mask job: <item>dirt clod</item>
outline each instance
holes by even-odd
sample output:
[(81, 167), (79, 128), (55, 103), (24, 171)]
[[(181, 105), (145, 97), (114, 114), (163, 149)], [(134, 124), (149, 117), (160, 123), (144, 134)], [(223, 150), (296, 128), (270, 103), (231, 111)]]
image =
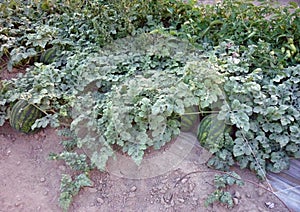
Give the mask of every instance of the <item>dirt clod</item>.
[(135, 192), (137, 189), (137, 187), (136, 186), (132, 186), (130, 189), (131, 192)]
[(272, 202), (267, 202), (264, 204), (268, 207), (267, 208), (273, 209), (275, 206), (276, 205)]
[(259, 197), (260, 196), (261, 197), (265, 192), (261, 189), (257, 189), (257, 193)]
[(97, 189), (95, 188), (86, 188), (86, 192), (87, 191), (90, 193), (96, 193), (97, 191)]
[(65, 171), (66, 169), (67, 168), (63, 165), (60, 165), (58, 168), (60, 169), (58, 170)]
[(237, 198), (233, 198), (233, 201), (234, 205), (238, 205), (239, 203), (239, 199)]
[(186, 201), (184, 199), (180, 198), (178, 200), (179, 203), (184, 203)]
[(136, 196), (136, 194), (134, 193), (129, 193), (128, 197), (132, 198)]
[(181, 184), (182, 182), (183, 184), (187, 182), (188, 180), (189, 179), (185, 178), (181, 180)]
[(98, 197), (97, 200), (98, 203), (103, 204), (104, 202), (104, 200), (102, 198)]
[(234, 197), (238, 198), (236, 199), (241, 199), (241, 194), (237, 191), (235, 191)]

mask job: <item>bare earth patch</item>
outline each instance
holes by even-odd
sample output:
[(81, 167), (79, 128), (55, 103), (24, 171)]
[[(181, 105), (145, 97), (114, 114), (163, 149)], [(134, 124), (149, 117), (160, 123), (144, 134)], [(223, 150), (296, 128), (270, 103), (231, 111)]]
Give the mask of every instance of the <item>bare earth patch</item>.
[[(272, 194), (258, 186), (268, 186), (258, 181), (254, 174), (246, 170), (233, 169), (245, 180), (250, 180), (258, 185), (246, 182), (244, 187), (233, 186), (228, 190), (236, 197), (234, 209), (229, 209), (219, 204), (207, 208), (203, 207), (205, 199), (214, 189), (212, 183), (215, 173), (204, 165), (210, 155), (195, 142), (189, 153), (179, 164), (175, 164), (174, 169), (160, 175), (145, 179), (134, 179), (121, 176), (112, 171), (103, 173), (96, 170), (91, 173), (91, 177), (94, 183), (92, 187), (84, 188), (75, 198), (70, 210), (76, 212), (111, 211), (214, 211), (272, 211), (281, 212), (288, 211), (284, 205)], [(26, 135), (18, 133), (6, 123), (0, 130), (0, 182), (2, 186), (0, 197), (1, 212), (18, 211), (30, 212), (35, 211), (61, 211), (58, 203), (61, 174), (72, 172), (62, 162), (52, 161), (47, 158), (50, 152), (58, 152), (62, 150), (59, 144), (60, 140), (55, 130), (49, 128), (41, 131), (34, 135)], [(266, 203), (274, 203), (274, 209), (267, 208)], [(149, 152), (147, 157), (156, 156), (157, 152)], [(158, 154), (163, 154), (169, 149), (162, 149)]]

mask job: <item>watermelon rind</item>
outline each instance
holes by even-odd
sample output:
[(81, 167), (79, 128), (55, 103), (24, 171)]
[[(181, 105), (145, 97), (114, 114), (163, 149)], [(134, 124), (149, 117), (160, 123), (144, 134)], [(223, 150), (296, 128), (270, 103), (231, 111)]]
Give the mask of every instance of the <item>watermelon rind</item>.
[(217, 119), (218, 114), (210, 114), (206, 116), (200, 121), (198, 128), (197, 136), (198, 140), (203, 147), (209, 150), (215, 151), (217, 148), (222, 146), (221, 142), (224, 142), (224, 137), (225, 133), (230, 133), (232, 129), (232, 126), (228, 125), (222, 120)]
[(37, 119), (39, 119), (43, 117), (43, 112), (33, 105), (29, 103), (25, 100), (20, 100), (16, 102), (16, 103), (12, 108), (10, 114), (10, 125), (15, 129), (20, 132), (28, 134), (29, 133), (36, 132), (36, 130), (32, 130), (31, 128)]
[(45, 65), (50, 64), (55, 61), (55, 60), (57, 56), (57, 50), (54, 46), (53, 48), (48, 49), (41, 54), (40, 58), (40, 62), (45, 64), (47, 64)]
[(195, 126), (199, 121), (199, 114), (198, 107), (196, 106), (192, 107), (189, 107), (185, 109), (185, 114), (180, 117), (181, 126), (180, 130), (183, 132), (189, 132), (193, 130), (196, 126)]

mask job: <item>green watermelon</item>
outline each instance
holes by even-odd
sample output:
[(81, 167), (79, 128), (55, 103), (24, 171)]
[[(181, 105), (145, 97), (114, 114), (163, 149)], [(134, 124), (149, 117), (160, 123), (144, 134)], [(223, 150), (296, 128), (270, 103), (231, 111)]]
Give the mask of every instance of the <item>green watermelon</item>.
[[(185, 111), (186, 115), (182, 115), (180, 118), (181, 124), (181, 131), (185, 132), (192, 131), (192, 130), (197, 122), (199, 121), (199, 112), (196, 106), (194, 107), (190, 107), (185, 109)], [(192, 114), (189, 114), (190, 113)]]
[(35, 132), (33, 131), (32, 131), (31, 127), (35, 122), (38, 119), (43, 117), (43, 112), (33, 105), (24, 100), (19, 100), (12, 108), (10, 115), (10, 125), (17, 130), (21, 132), (26, 133)]
[(53, 48), (48, 49), (41, 54), (40, 58), (40, 62), (45, 64), (49, 64), (55, 61), (55, 60), (57, 56), (57, 49), (53, 47)]
[(222, 120), (217, 119), (217, 114), (209, 114), (202, 119), (198, 127), (198, 129), (197, 136), (198, 140), (203, 147), (210, 150), (217, 150), (220, 144), (224, 139), (224, 134), (226, 133), (230, 133), (232, 129), (230, 125), (226, 125), (224, 121)]

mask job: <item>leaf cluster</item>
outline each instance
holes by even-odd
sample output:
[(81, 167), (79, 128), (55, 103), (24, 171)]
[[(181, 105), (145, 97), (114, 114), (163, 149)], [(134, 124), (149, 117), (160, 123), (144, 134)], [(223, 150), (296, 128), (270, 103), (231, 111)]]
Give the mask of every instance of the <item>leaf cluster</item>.
[(65, 174), (62, 177), (61, 181), (60, 192), (61, 192), (59, 198), (60, 207), (66, 212), (72, 202), (74, 196), (76, 196), (82, 187), (92, 186), (92, 182), (86, 174), (80, 174), (73, 178), (69, 175)]
[[(224, 86), (224, 91), (227, 97), (227, 103), (222, 106), (219, 116), (236, 127), (235, 134), (232, 141), (227, 144), (223, 145), (209, 164), (215, 167), (227, 169), (228, 165), (232, 165), (232, 159), (238, 163), (242, 169), (248, 167), (256, 172), (261, 178), (265, 178), (266, 171), (279, 172), (289, 167), (289, 157), (299, 158), (299, 139), (295, 137), (299, 135), (299, 91), (299, 65), (280, 70), (269, 70), (257, 69), (251, 72), (242, 65), (239, 67), (226, 64), (229, 74), (226, 78)], [(242, 76), (240, 69), (245, 69)], [(227, 165), (223, 162), (227, 160)], [(234, 71), (237, 70), (237, 75)]]
[[(140, 163), (147, 148), (152, 147), (158, 149), (180, 133), (180, 116), (185, 113), (185, 109), (194, 105), (200, 105), (205, 108), (222, 97), (221, 86), (223, 82), (221, 75), (218, 71), (219, 67), (210, 63), (209, 59), (186, 42), (180, 41), (171, 36), (164, 36), (156, 34), (145, 34), (134, 38), (130, 37), (118, 40), (113, 44), (103, 48), (102, 56), (98, 58), (97, 63), (106, 63), (92, 68), (88, 76), (92, 76), (93, 80), (89, 86), (93, 85), (95, 89), (84, 93), (77, 98), (76, 108), (71, 125), (71, 129), (79, 139), (78, 143), (80, 147), (85, 147), (91, 150), (91, 160), (99, 168), (103, 170), (108, 157), (113, 155), (113, 147), (118, 146), (136, 162)], [(94, 69), (98, 69), (97, 74), (93, 75)], [(84, 68), (85, 73), (90, 69)], [(84, 66), (90, 66), (86, 62)]]
[(84, 154), (79, 154), (75, 152), (71, 152), (65, 151), (63, 153), (57, 154), (54, 153), (50, 154), (50, 158), (53, 160), (64, 160), (66, 164), (72, 168), (74, 170), (78, 171), (87, 172), (91, 170), (91, 166), (88, 164), (87, 160), (87, 156)]
[(179, 28), (177, 25), (178, 30), (174, 31), (174, 27), (170, 27), (169, 30), (178, 36), (187, 38), (192, 42), (202, 44), (203, 42), (208, 43), (212, 46), (218, 46), (222, 41), (231, 40), (240, 47), (241, 54), (248, 52), (249, 46), (255, 46), (256, 48), (249, 61), (251, 69), (259, 68), (274, 68), (291, 66), (299, 63), (299, 53), (300, 47), (299, 38), (300, 22), (299, 15), (300, 11), (296, 2), (284, 7), (277, 4), (273, 1), (261, 1), (259, 5), (255, 4), (251, 0), (241, 1), (226, 0), (214, 5), (199, 5), (193, 9), (189, 8), (185, 11), (183, 16), (176, 16), (176, 10), (173, 11), (174, 17), (181, 19)]
[(32, 64), (40, 59), (41, 54), (50, 48), (54, 47), (60, 50), (70, 50), (74, 51), (76, 49), (80, 51), (84, 48), (102, 46), (113, 40), (131, 35), (136, 35), (145, 32), (149, 32), (158, 27), (163, 27), (169, 25), (171, 15), (167, 12), (169, 8), (178, 5), (184, 5), (182, 2), (161, 0), (157, 1), (136, 0), (132, 1), (126, 0), (119, 1), (115, 0), (109, 2), (105, 1), (65, 1), (58, 0), (52, 1), (45, 0), (39, 1), (28, 1), (15, 0), (11, 1), (5, 1), (0, 7), (0, 22), (3, 27), (0, 30), (0, 59), (4, 56), (8, 58), (8, 70), (12, 70), (12, 67), (27, 64)]
[(11, 86), (11, 83), (3, 80), (0, 80), (0, 126), (2, 126), (5, 122), (8, 117), (6, 116), (8, 116), (9, 104), (8, 106), (9, 101), (7, 100), (9, 97), (8, 92)]
[(48, 13), (51, 9), (48, 10), (42, 6), (51, 2), (46, 0), (40, 1), (25, 1), (13, 0), (11, 1), (4, 1), (0, 6), (0, 22), (1, 26), (0, 33), (0, 42), (1, 46), (0, 51), (0, 59), (4, 57), (8, 58), (7, 67), (10, 72), (13, 67), (26, 64), (33, 64), (33, 62), (38, 61), (41, 54), (47, 49), (59, 43), (63, 45), (63, 41), (59, 42), (58, 33), (58, 29), (43, 22), (47, 19)]
[[(68, 209), (73, 201), (73, 197), (77, 195), (81, 188), (89, 186), (93, 184), (89, 176), (89, 172), (93, 169), (88, 160), (86, 154), (79, 154), (73, 150), (77, 146), (73, 146), (69, 151), (64, 151), (58, 154), (52, 152), (49, 156), (51, 160), (63, 160), (72, 170), (76, 172), (73, 176), (67, 174), (63, 174), (61, 180), (59, 203), (61, 207), (64, 211), (68, 211)], [(66, 131), (61, 130), (62, 135), (67, 136)], [(71, 134), (68, 135), (71, 136)]]
[(233, 202), (233, 198), (230, 192), (227, 191), (228, 187), (234, 185), (242, 186), (245, 184), (244, 183), (239, 175), (234, 172), (230, 172), (227, 174), (221, 174), (223, 175), (216, 174), (214, 180), (215, 191), (208, 196), (205, 201), (205, 205), (206, 207), (216, 202), (220, 202), (220, 203), (228, 205), (230, 208), (233, 207), (234, 203)]

